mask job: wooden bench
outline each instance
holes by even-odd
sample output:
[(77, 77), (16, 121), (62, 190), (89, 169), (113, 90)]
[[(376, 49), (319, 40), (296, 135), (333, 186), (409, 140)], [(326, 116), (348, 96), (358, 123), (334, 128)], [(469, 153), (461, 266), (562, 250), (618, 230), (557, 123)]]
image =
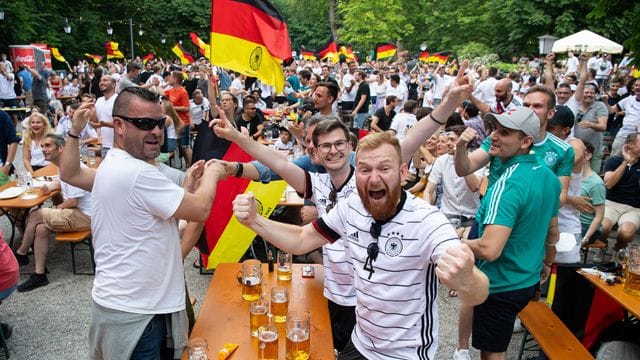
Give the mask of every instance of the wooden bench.
[[(56, 233), (56, 241), (69, 243), (71, 248), (72, 268), (75, 275), (95, 275), (95, 268), (94, 251), (92, 243), (92, 235), (90, 230), (81, 230), (83, 231), (67, 232), (62, 232)], [(76, 268), (76, 263), (75, 256), (76, 246), (81, 243), (87, 246), (91, 256), (92, 272), (78, 272)]]
[[(549, 359), (577, 359), (595, 359), (588, 351), (546, 304), (532, 301), (518, 314), (523, 326), (526, 330), (519, 353), (518, 359), (522, 359), (523, 351), (543, 351)], [(526, 348), (526, 343), (533, 340), (539, 345), (539, 349), (533, 345)], [(530, 335), (533, 339), (527, 340)]]
[(586, 264), (589, 252), (590, 249), (594, 249), (598, 250), (602, 249), (606, 249), (608, 246), (607, 244), (600, 241), (596, 241), (596, 242), (589, 244), (583, 245), (581, 248), (581, 252), (583, 253), (584, 257), (583, 264)]

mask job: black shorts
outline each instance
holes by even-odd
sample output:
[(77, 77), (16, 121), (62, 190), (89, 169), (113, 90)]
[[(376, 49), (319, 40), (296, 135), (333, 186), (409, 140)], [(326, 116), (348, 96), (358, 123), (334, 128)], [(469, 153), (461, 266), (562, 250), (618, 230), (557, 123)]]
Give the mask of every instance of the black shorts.
[(343, 351), (347, 344), (350, 340), (353, 329), (356, 323), (355, 306), (343, 306), (335, 303), (328, 299), (328, 305), (330, 317), (334, 347), (339, 352)]
[(482, 351), (493, 352), (499, 353), (507, 351), (512, 336), (515, 319), (517, 315), (529, 302), (533, 297), (539, 284), (537, 284), (526, 288), (498, 293), (490, 294), (485, 302), (474, 307), (473, 315), (472, 340), (472, 346)]
[(338, 357), (337, 360), (366, 360), (366, 356), (365, 358), (355, 347), (351, 341), (349, 341), (344, 350), (340, 352)]

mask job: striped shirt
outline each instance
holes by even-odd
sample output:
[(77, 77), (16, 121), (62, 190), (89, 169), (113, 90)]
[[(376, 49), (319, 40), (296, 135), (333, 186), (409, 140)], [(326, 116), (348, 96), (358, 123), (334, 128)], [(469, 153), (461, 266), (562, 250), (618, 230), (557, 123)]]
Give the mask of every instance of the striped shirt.
[(434, 359), (438, 342), (437, 279), (435, 273), (436, 261), (449, 247), (461, 245), (459, 239), (446, 217), (424, 201), (403, 191), (398, 209), (394, 217), (383, 225), (378, 239), (379, 253), (373, 264), (374, 274), (363, 268), (368, 255), (366, 250), (370, 244), (376, 241), (369, 232), (374, 220), (364, 207), (358, 195), (353, 193), (347, 201), (342, 201), (330, 212), (312, 223), (316, 231), (332, 243), (343, 237), (353, 269), (357, 301), (356, 308), (356, 324), (351, 339), (358, 351), (368, 359)]
[[(356, 306), (356, 296), (353, 281), (353, 274), (352, 270), (345, 247), (344, 240), (341, 238), (332, 243), (322, 246), (324, 274), (324, 296), (335, 303), (344, 306)], [(354, 168), (352, 167), (348, 178), (342, 186), (337, 191), (335, 203), (330, 200), (330, 192), (334, 190), (330, 175), (326, 173), (306, 173), (306, 184), (305, 189), (310, 189), (304, 195), (305, 199), (311, 199), (316, 204), (316, 208), (320, 217), (327, 213), (327, 207), (335, 207), (337, 203), (344, 202), (353, 193), (357, 193), (354, 172)]]

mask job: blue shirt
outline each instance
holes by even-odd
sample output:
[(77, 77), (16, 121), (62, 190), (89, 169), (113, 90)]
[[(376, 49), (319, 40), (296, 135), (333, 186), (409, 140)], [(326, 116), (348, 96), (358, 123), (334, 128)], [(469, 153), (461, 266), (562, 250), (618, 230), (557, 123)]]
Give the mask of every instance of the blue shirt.
[(8, 151), (8, 145), (19, 142), (20, 138), (16, 134), (16, 130), (10, 117), (9, 114), (4, 111), (0, 110), (0, 159), (4, 165), (5, 164)]
[(23, 89), (28, 92), (30, 92), (32, 87), (33, 77), (31, 73), (27, 70), (26, 69), (22, 69), (16, 74), (22, 79), (23, 85)]

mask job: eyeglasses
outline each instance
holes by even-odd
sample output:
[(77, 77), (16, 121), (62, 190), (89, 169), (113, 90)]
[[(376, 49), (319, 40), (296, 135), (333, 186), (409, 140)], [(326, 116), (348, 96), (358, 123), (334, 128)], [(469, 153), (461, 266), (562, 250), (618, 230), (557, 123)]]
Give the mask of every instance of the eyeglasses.
[(339, 140), (333, 143), (323, 143), (318, 145), (317, 147), (320, 152), (325, 154), (330, 152), (332, 147), (336, 146), (335, 147), (337, 151), (344, 151), (346, 148), (348, 143), (347, 140)]
[(156, 126), (160, 129), (164, 129), (167, 116), (163, 115), (162, 117), (157, 119), (144, 117), (140, 118), (136, 118), (128, 117), (120, 115), (113, 115), (113, 117), (117, 117), (122, 119), (133, 124), (138, 129), (146, 131), (153, 130)]
[(337, 189), (332, 189), (329, 194), (328, 199), (331, 203), (328, 205), (327, 205), (325, 209), (327, 213), (335, 206), (337, 198)]
[(368, 279), (371, 279), (372, 275), (375, 271), (373, 267), (373, 261), (376, 260), (379, 253), (378, 239), (381, 233), (382, 224), (377, 222), (372, 223), (369, 231), (372, 238), (375, 239), (375, 242), (370, 243), (367, 248), (367, 257), (364, 264), (363, 269), (369, 272)]

